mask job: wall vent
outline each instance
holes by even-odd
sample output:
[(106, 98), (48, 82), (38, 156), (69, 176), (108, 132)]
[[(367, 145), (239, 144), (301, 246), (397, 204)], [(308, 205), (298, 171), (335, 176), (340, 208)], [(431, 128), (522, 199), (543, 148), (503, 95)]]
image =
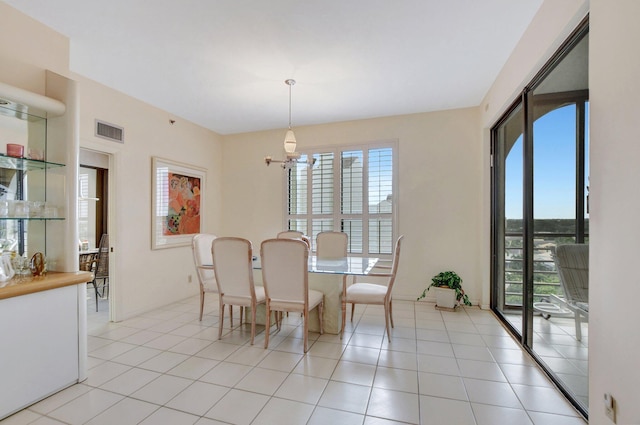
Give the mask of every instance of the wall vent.
[(115, 141), (120, 143), (124, 143), (124, 128), (98, 120), (96, 120), (95, 131), (95, 136), (103, 138), (108, 140)]

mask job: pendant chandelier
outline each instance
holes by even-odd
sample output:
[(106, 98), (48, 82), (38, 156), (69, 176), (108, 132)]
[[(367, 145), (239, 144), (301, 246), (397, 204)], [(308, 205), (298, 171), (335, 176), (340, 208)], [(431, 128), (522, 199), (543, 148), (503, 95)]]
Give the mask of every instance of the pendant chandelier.
[(284, 143), (284, 147), (286, 159), (282, 160), (275, 160), (270, 156), (266, 156), (264, 160), (268, 167), (272, 162), (281, 164), (282, 168), (289, 169), (296, 163), (306, 163), (312, 166), (315, 162), (315, 158), (310, 158), (307, 160), (300, 160), (300, 153), (296, 152), (296, 139), (291, 124), (291, 109), (292, 87), (296, 82), (294, 79), (288, 79), (284, 81), (289, 87), (289, 114), (288, 129), (285, 134)]

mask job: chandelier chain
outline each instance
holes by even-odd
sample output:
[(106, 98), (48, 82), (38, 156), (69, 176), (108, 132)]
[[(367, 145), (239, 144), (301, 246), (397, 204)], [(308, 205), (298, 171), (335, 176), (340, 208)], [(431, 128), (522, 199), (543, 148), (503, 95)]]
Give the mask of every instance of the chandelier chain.
[(292, 120), (291, 121), (292, 101), (292, 87), (296, 82), (292, 79), (288, 79), (284, 81), (289, 87), (289, 117), (288, 128), (290, 129), (292, 128), (291, 124)]

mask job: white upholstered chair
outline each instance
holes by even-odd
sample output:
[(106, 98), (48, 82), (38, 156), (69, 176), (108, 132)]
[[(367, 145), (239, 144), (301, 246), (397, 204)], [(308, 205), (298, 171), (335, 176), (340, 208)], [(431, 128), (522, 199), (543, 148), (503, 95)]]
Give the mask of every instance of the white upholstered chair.
[(283, 231), (278, 233), (277, 236), (278, 239), (300, 239), (303, 235), (303, 233), (299, 231), (287, 230), (288, 231)]
[(215, 279), (215, 275), (213, 269), (213, 264), (211, 256), (211, 245), (216, 236), (212, 234), (195, 234), (192, 240), (192, 248), (193, 256), (200, 288), (200, 321), (202, 321), (204, 305), (205, 292), (214, 293), (218, 293), (218, 288)]
[(278, 233), (277, 236), (278, 239), (300, 239), (304, 241), (308, 246), (310, 249), (311, 247), (311, 242), (309, 238), (301, 232), (300, 231), (286, 230), (288, 231), (283, 231)]
[(211, 250), (216, 281), (218, 286), (220, 311), (219, 326), (219, 340), (222, 335), (224, 312), (225, 305), (229, 305), (230, 311), (234, 305), (251, 308), (251, 344), (254, 344), (256, 316), (256, 305), (265, 302), (264, 287), (254, 286), (252, 263), (252, 243), (245, 239), (233, 237), (221, 237), (213, 240)]
[(367, 277), (383, 277), (388, 278), (386, 285), (377, 284), (375, 283), (355, 282), (347, 287), (346, 280), (343, 284), (341, 339), (344, 333), (346, 318), (346, 303), (352, 303), (351, 316), (351, 322), (353, 319), (355, 304), (371, 304), (384, 305), (386, 333), (390, 343), (390, 333), (389, 324), (394, 327), (392, 315), (392, 291), (396, 276), (399, 261), (401, 242), (404, 236), (400, 236), (396, 242), (394, 252), (393, 262), (389, 273), (370, 273)]
[(324, 293), (309, 289), (308, 280), (308, 257), (309, 249), (306, 243), (298, 239), (269, 239), (262, 242), (261, 247), (261, 258), (263, 282), (266, 298), (266, 321), (265, 348), (268, 348), (271, 311), (275, 311), (277, 324), (280, 330), (280, 322), (279, 317), (283, 311), (299, 312), (303, 314), (304, 352), (308, 351), (308, 325), (309, 311), (317, 307), (321, 334), (323, 333), (323, 319)]
[(347, 257), (348, 243), (348, 235), (343, 232), (319, 232), (316, 237), (316, 255), (318, 259), (339, 259)]

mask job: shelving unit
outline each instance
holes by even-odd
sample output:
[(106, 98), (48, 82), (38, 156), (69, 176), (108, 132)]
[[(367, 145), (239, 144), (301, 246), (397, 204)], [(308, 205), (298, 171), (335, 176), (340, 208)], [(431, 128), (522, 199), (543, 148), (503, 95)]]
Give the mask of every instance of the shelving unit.
[(44, 160), (39, 160), (24, 158), (17, 158), (5, 155), (6, 154), (0, 154), (0, 168), (12, 169), (21, 171), (40, 170), (45, 170), (53, 168), (62, 167), (66, 165), (62, 164), (52, 162), (48, 162)]
[[(37, 251), (46, 254), (47, 222), (65, 220), (58, 212), (58, 206), (46, 206), (47, 196), (47, 173), (54, 169), (64, 167), (62, 163), (47, 161), (47, 121), (46, 114), (32, 111), (26, 106), (14, 103), (8, 103), (0, 106), (0, 150), (3, 143), (15, 143), (23, 145), (26, 157), (15, 157), (0, 153), (0, 203), (7, 202), (4, 206), (0, 205), (0, 249), (7, 251), (12, 251), (21, 256), (30, 256)], [(40, 211), (35, 212), (30, 210), (36, 201)], [(21, 212), (11, 211), (19, 204)]]
[(0, 154), (0, 200), (36, 202), (55, 207), (48, 217), (40, 208), (41, 204), (30, 204), (38, 211), (35, 215), (19, 209), (20, 214), (10, 213), (8, 208), (0, 209), (0, 238), (3, 249), (30, 256), (37, 252), (45, 254), (51, 266), (45, 276), (16, 278), (0, 283), (0, 321), (6, 325), (0, 328), (0, 339), (3, 343), (3, 360), (0, 365), (0, 420), (58, 391), (86, 379), (87, 362), (86, 311), (86, 282), (91, 279), (91, 273), (78, 271), (77, 192), (77, 177), (79, 142), (77, 130), (78, 104), (77, 82), (45, 69), (45, 94), (34, 93), (0, 82), (0, 152), (4, 152), (7, 143), (24, 145), (24, 152), (21, 158)]

